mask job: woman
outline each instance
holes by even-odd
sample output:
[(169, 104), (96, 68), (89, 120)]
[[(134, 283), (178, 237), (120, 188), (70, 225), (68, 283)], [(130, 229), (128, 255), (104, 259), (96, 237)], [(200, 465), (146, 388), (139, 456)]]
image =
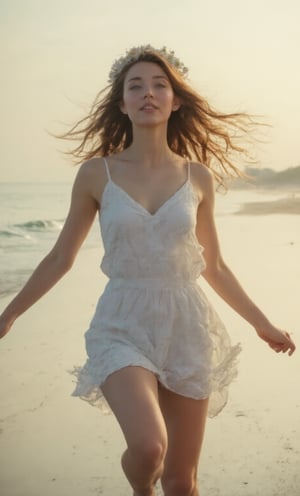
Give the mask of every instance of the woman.
[(275, 327), (247, 295), (222, 258), (216, 232), (213, 213), (214, 195), (214, 177), (218, 182), (231, 171), (238, 172), (232, 162), (231, 153), (245, 151), (234, 139), (235, 130), (244, 131), (251, 122), (245, 114), (219, 114), (185, 82), (186, 69), (173, 53), (144, 46), (130, 50), (112, 66), (108, 93), (96, 102), (89, 115), (63, 137), (82, 139), (74, 154), (84, 160), (74, 183), (70, 210), (63, 229), (54, 247), (37, 268), (25, 286), (5, 310), (0, 319), (0, 337), (4, 336), (10, 329), (15, 319), (52, 287), (71, 267), (75, 257), (98, 211), (105, 252), (101, 266), (109, 281), (100, 299), (86, 337), (88, 360), (84, 367), (77, 371), (78, 383), (74, 394), (96, 405), (103, 394), (121, 426), (128, 446), (122, 458), (122, 466), (136, 496), (151, 496), (155, 494), (155, 484), (160, 478), (165, 496), (197, 496), (197, 469), (207, 414), (216, 415), (226, 403), (228, 386), (236, 373), (235, 362), (240, 346), (231, 346), (227, 332), (197, 283), (200, 273), (229, 305), (253, 326), (258, 336), (276, 352), (293, 354), (295, 346), (288, 333)]

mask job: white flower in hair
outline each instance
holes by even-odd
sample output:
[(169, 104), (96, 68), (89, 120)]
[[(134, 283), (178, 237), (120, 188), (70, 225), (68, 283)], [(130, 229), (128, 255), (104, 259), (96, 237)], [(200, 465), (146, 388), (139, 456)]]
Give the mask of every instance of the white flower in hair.
[(187, 77), (188, 72), (188, 68), (176, 57), (174, 51), (168, 51), (165, 46), (160, 49), (156, 49), (149, 44), (147, 45), (143, 45), (138, 47), (134, 47), (129, 50), (127, 50), (126, 55), (121, 57), (114, 62), (111, 68), (109, 75), (108, 82), (113, 83), (117, 78), (121, 71), (129, 64), (138, 60), (140, 56), (148, 52), (157, 53), (165, 59), (180, 73), (182, 77)]

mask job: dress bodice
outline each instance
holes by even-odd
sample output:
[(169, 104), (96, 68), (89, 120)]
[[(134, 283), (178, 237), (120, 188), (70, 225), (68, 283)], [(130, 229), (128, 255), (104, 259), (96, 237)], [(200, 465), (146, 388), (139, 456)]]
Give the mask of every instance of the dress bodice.
[(196, 222), (196, 214), (199, 201), (190, 179), (190, 164), (186, 164), (188, 171), (186, 180), (182, 186), (173, 193), (153, 215), (136, 201), (111, 179), (108, 165), (105, 159), (108, 180), (103, 191), (99, 218), (104, 250), (104, 254), (101, 264), (102, 271), (110, 278), (170, 278), (194, 280), (198, 278), (205, 267), (205, 262), (203, 256), (203, 248), (199, 243), (195, 234)]

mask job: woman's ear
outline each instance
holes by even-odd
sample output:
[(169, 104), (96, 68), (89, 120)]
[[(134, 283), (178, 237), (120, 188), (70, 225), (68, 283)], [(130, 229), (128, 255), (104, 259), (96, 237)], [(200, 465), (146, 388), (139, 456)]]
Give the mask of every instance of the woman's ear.
[(179, 98), (175, 96), (174, 99), (173, 105), (172, 108), (173, 111), (177, 111), (180, 108), (181, 104)]
[(119, 106), (120, 109), (123, 114), (127, 115), (127, 112), (125, 106), (123, 102), (121, 102)]

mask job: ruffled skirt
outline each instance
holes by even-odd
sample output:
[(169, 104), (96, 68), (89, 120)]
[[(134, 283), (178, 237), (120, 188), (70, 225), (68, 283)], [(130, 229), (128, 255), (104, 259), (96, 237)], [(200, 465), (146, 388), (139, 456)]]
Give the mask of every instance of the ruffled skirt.
[(74, 369), (73, 373), (77, 378), (77, 385), (72, 395), (78, 396), (95, 406), (103, 407), (103, 398), (101, 386), (109, 375), (125, 367), (132, 366), (140, 366), (154, 373), (164, 387), (178, 394), (195, 399), (210, 398), (208, 415), (213, 418), (224, 408), (228, 398), (228, 387), (237, 374), (236, 361), (241, 348), (239, 344), (232, 346), (226, 328), (196, 281), (178, 282), (140, 279), (134, 280), (111, 279), (100, 298), (90, 326), (85, 335), (86, 349), (88, 358), (83, 367)]

